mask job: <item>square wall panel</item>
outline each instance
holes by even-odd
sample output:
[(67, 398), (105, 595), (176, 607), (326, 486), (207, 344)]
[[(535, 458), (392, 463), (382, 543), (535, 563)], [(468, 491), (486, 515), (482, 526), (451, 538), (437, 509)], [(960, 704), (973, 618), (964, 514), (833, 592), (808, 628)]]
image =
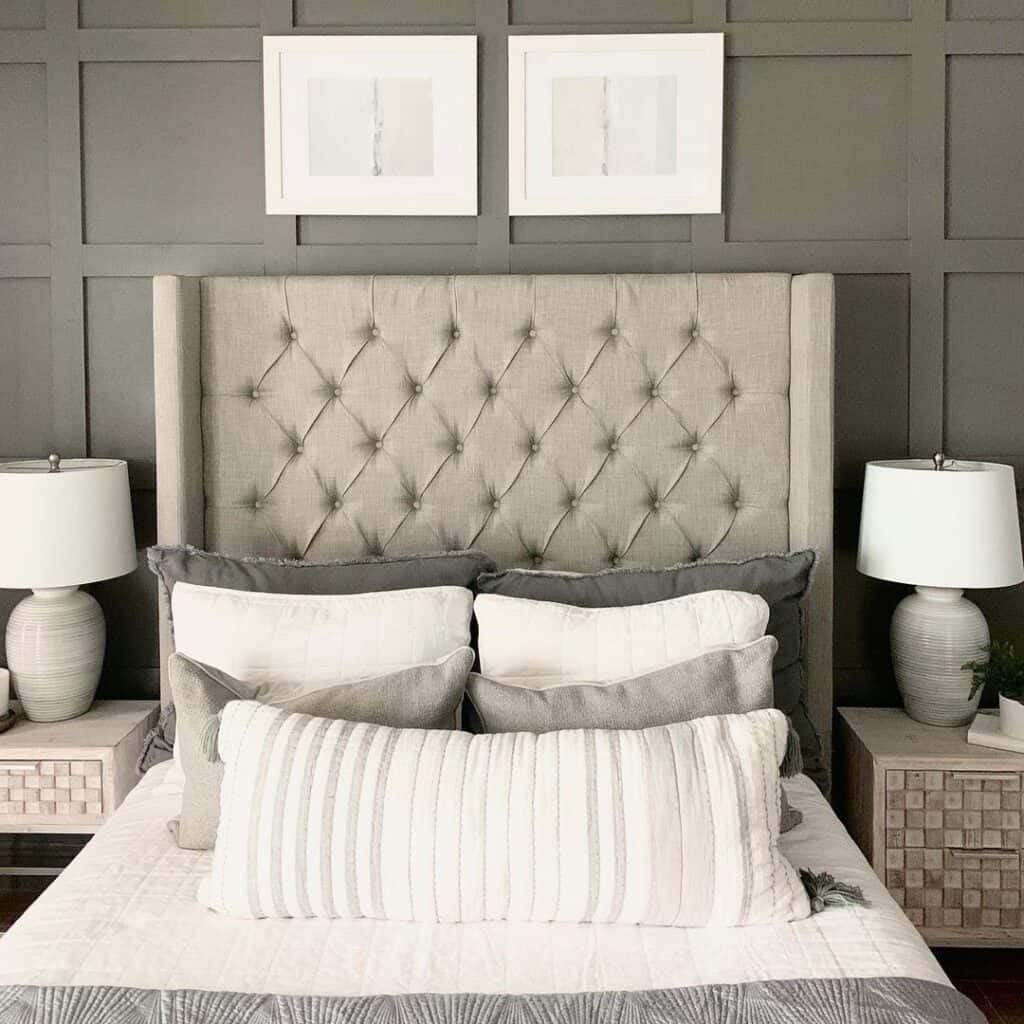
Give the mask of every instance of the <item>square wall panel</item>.
[(48, 144), (46, 98), (46, 70), (43, 64), (0, 64), (0, 244), (41, 244), (49, 241), (48, 168)]
[(299, 27), (400, 27), (414, 33), (417, 27), (438, 26), (470, 26), (476, 23), (476, 5), (474, 0), (435, 0), (426, 4), (420, 0), (294, 0), (294, 24)]
[(159, 696), (158, 590), (155, 579), (147, 567), (145, 549), (156, 542), (156, 492), (134, 490), (131, 496), (138, 560), (136, 571), (125, 576), (97, 583), (89, 589), (103, 609), (107, 624), (107, 646), (98, 696), (102, 699), (118, 698), (139, 699)]
[(134, 489), (155, 487), (155, 444), (152, 333), (152, 281), (147, 278), (91, 278), (86, 283), (86, 324), (89, 401), (88, 407), (91, 450), (95, 456), (124, 459), (129, 462), (131, 482)]
[(834, 514), (834, 639), (835, 703), (875, 706), (892, 706), (900, 703), (892, 669), (889, 636), (891, 617), (895, 607), (908, 591), (906, 587), (866, 577), (856, 569), (862, 493), (859, 489), (844, 489), (835, 491)]
[(691, 220), (690, 216), (641, 216), (618, 215), (614, 216), (574, 217), (534, 217), (522, 216), (511, 219), (511, 243), (566, 243), (570, 244), (631, 242), (638, 243), (689, 242), (690, 238)]
[(1024, 116), (1024, 55), (967, 55), (948, 58), (947, 236), (951, 238), (1024, 238)]
[(805, 0), (728, 0), (728, 21), (735, 22), (839, 22), (910, 20), (910, 0)]
[(127, 62), (123, 63), (87, 63), (82, 66), (82, 106), (83, 168), (86, 241), (92, 243), (257, 243), (262, 241), (264, 208), (262, 125), (260, 65), (254, 62)]
[(0, 280), (0, 372), (2, 399), (0, 403), (0, 457), (24, 458), (45, 456), (53, 442), (52, 356), (50, 337), (50, 292), (48, 280), (23, 278)]
[(477, 221), (475, 217), (452, 217), (430, 216), (404, 217), (380, 216), (304, 216), (299, 218), (299, 243), (305, 245), (364, 244), (369, 245), (452, 244), (471, 245), (477, 242)]
[(909, 344), (909, 277), (905, 275), (837, 275), (836, 280), (836, 349), (835, 450), (838, 487), (862, 487), (864, 462), (871, 460), (906, 457), (908, 440)]
[(1024, 19), (1024, 4), (1019, 0), (948, 0), (948, 20), (1019, 20)]
[(158, 28), (199, 27), (253, 27), (260, 25), (260, 0), (161, 0), (157, 2), (141, 2), (137, 0), (80, 0), (80, 23), (83, 28)]
[(946, 279), (945, 439), (947, 452), (955, 457), (976, 458), (1024, 455), (1024, 331), (1024, 274), (949, 274)]
[(687, 24), (693, 21), (693, 0), (635, 0), (626, 5), (620, 0), (558, 0), (511, 0), (509, 7), (509, 23), (516, 26), (531, 25), (562, 26), (565, 32), (578, 31), (581, 26), (616, 25), (627, 23), (631, 26)]
[(907, 197), (909, 58), (898, 56), (799, 57), (735, 58), (727, 61), (726, 88), (725, 198), (728, 240), (789, 240), (902, 239), (907, 237)]
[[(1012, 643), (1019, 653), (1024, 647), (1024, 585), (1017, 584), (1015, 587), (974, 591), (969, 594), (970, 599), (980, 607), (988, 623), (992, 637)], [(995, 694), (991, 694), (991, 704), (997, 704), (997, 698)], [(1016, 481), (1021, 482), (1021, 473), (1018, 469)], [(1024, 515), (1024, 510), (1018, 505), (1019, 514)]]
[(7, 620), (17, 604), (25, 597), (29, 595), (32, 591), (22, 590), (0, 589), (0, 666), (7, 666), (5, 645)]
[(146, 556), (138, 526), (138, 506), (145, 499), (151, 507), (153, 495), (146, 492), (135, 492), (131, 497), (136, 510), (136, 539), (139, 546), (137, 568), (128, 575), (96, 584), (90, 589), (104, 611), (107, 627), (107, 642), (102, 675), (97, 695), (98, 699), (155, 699), (159, 697), (159, 602), (156, 582), (146, 563)]
[(4, 0), (0, 5), (0, 29), (22, 30), (27, 29), (43, 29), (45, 25), (45, 0)]

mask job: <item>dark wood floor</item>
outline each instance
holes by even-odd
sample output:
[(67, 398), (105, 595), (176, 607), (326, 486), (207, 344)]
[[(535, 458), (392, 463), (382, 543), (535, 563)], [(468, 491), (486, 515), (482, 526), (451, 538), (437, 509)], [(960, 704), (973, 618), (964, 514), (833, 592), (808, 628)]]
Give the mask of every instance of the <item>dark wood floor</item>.
[(23, 912), (28, 908), (38, 895), (38, 892), (17, 892), (5, 891), (0, 893), (0, 933), (4, 932), (9, 929)]
[(1024, 1024), (1024, 949), (950, 949), (934, 949), (936, 956), (958, 989), (971, 998), (986, 1016), (990, 1024)]
[(91, 837), (84, 835), (4, 834), (0, 836), (0, 933), (7, 930), (53, 880), (53, 874), (5, 874), (3, 869), (29, 868), (39, 872), (55, 872), (66, 867)]

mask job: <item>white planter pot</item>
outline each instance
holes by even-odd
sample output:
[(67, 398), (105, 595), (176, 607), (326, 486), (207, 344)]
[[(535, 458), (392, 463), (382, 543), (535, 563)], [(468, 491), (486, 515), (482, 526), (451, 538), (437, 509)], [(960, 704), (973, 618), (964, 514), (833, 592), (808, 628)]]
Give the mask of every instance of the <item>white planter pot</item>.
[(1000, 721), (1000, 730), (1005, 736), (1024, 741), (1024, 703), (1001, 696), (999, 697)]

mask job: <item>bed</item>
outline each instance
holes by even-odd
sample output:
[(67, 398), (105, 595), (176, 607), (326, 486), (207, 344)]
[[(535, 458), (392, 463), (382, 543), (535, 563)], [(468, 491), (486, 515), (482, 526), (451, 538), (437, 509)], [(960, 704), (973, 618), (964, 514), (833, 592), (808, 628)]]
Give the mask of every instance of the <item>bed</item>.
[[(506, 567), (589, 570), (814, 548), (820, 559), (804, 608), (804, 687), (798, 731), (816, 760), (814, 775), (787, 780), (787, 793), (805, 821), (782, 839), (788, 858), (862, 886), (870, 905), (831, 910), (785, 926), (698, 930), (589, 924), (413, 924), (381, 921), (235, 920), (210, 913), (194, 897), (211, 854), (179, 849), (165, 826), (180, 804), (182, 779), (175, 761), (154, 767), (78, 858), (0, 942), (0, 1019), (165, 1021), (476, 1020), (980, 1021), (869, 868), (827, 803), (831, 719), (833, 288), (829, 275), (692, 275), (246, 278), (156, 278), (154, 286), (157, 410), (159, 539), (228, 553), (314, 560), (477, 547)], [(162, 654), (173, 651), (166, 607), (161, 607)]]

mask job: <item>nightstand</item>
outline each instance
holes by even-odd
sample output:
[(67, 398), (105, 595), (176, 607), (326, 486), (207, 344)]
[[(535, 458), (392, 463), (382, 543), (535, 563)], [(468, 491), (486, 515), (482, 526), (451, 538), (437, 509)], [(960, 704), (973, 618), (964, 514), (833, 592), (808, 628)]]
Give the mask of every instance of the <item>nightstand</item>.
[(88, 712), (74, 719), (53, 723), (39, 723), (20, 718), (10, 730), (0, 735), (0, 833), (93, 833), (100, 827), (139, 780), (136, 765), (143, 740), (158, 717), (158, 701), (96, 701)]
[(1024, 917), (1022, 913), (1021, 826), (1024, 756), (967, 744), (966, 727), (948, 728), (920, 724), (898, 709), (846, 709), (839, 709), (841, 763), (838, 768), (843, 785), (846, 825), (886, 887), (931, 946), (1024, 946)]

